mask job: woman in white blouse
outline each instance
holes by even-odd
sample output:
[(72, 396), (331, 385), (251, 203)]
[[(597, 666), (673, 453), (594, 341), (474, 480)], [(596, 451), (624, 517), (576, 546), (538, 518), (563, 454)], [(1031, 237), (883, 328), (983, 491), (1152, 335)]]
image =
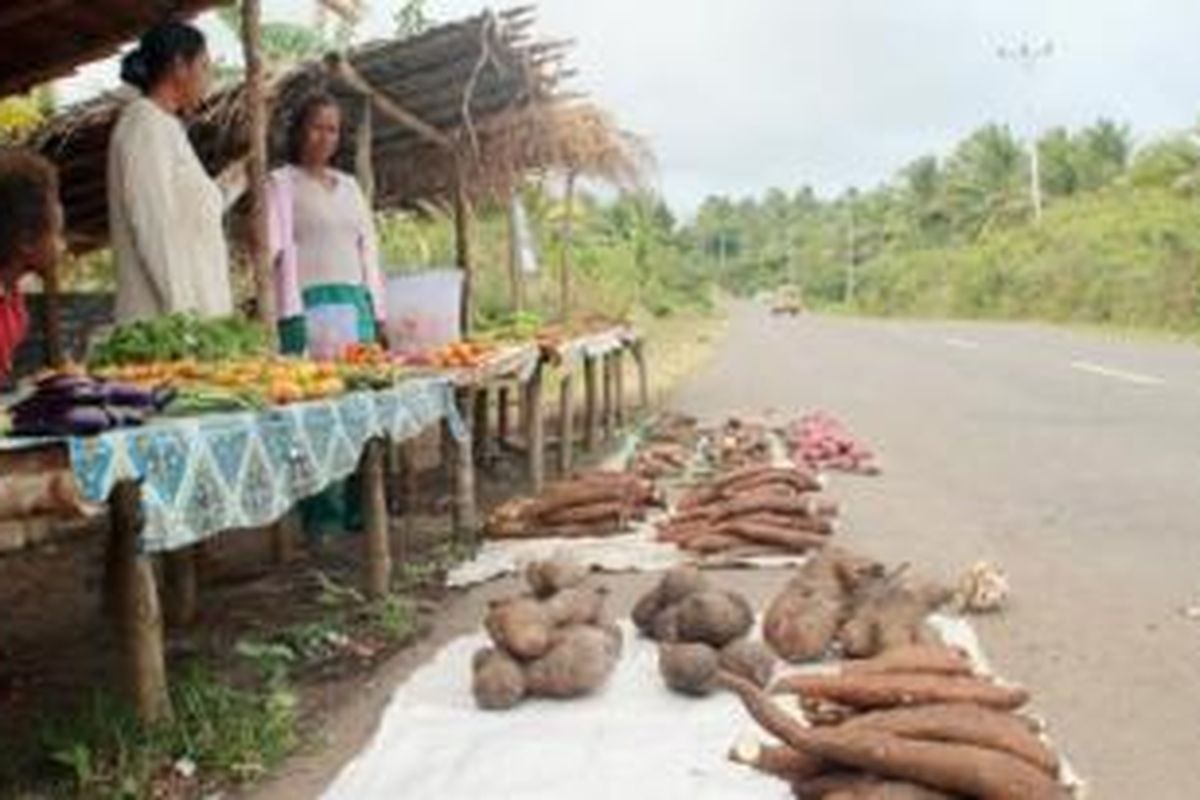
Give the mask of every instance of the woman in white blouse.
[(268, 184), (271, 244), (275, 265), (281, 350), (326, 359), (339, 357), (349, 344), (383, 341), (385, 307), (383, 280), (378, 260), (376, 234), (369, 205), (355, 178), (330, 166), (340, 143), (341, 113), (337, 102), (330, 94), (315, 93), (304, 100), (294, 114), (287, 135), (288, 164), (271, 172)]
[(203, 33), (187, 23), (169, 22), (151, 29), (122, 61), (121, 78), (142, 92), (122, 110), (109, 144), (108, 187), (111, 241), (117, 270), (116, 317), (121, 322), (180, 312), (193, 312), (207, 318), (232, 314), (233, 308), (227, 250), (222, 221), (224, 206), (221, 190), (205, 171), (187, 137), (180, 115), (196, 109), (204, 97), (209, 83), (210, 62)]

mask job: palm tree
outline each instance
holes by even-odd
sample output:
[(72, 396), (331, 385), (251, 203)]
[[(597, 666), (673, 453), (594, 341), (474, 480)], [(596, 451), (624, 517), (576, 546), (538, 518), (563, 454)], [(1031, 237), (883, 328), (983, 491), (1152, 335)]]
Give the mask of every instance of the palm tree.
[(1025, 184), (1029, 174), (1029, 163), (1023, 148), (1008, 127), (992, 124), (977, 130), (958, 146), (947, 164), (947, 200), (956, 231), (970, 239), (976, 238), (996, 224), (1017, 219), (1029, 210)]

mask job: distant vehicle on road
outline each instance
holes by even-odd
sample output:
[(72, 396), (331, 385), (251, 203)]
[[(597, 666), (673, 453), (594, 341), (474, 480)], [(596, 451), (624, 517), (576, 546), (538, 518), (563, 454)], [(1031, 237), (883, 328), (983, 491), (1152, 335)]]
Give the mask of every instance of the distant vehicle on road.
[(803, 302), (802, 293), (799, 287), (792, 285), (785, 285), (776, 290), (772, 300), (771, 308), (772, 314), (794, 316), (802, 314), (806, 310)]

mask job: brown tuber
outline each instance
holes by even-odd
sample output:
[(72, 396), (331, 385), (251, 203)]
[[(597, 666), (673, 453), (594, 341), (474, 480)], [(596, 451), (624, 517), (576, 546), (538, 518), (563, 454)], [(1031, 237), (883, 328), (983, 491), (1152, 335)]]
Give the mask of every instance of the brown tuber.
[(719, 669), (719, 657), (716, 649), (704, 643), (664, 643), (659, 646), (659, 670), (667, 686), (674, 691), (691, 696), (706, 696), (717, 688), (717, 677)]
[(484, 621), (485, 628), (495, 643), (515, 657), (524, 660), (537, 658), (545, 654), (550, 648), (553, 623), (545, 605), (531, 598), (520, 597), (492, 602)]
[(754, 619), (753, 609), (742, 596), (726, 591), (704, 591), (689, 595), (679, 603), (677, 630), (679, 639), (688, 642), (702, 642), (719, 648), (745, 635), (753, 625)]
[(594, 626), (570, 626), (556, 633), (553, 645), (546, 655), (525, 665), (525, 680), (528, 693), (535, 696), (554, 698), (570, 698), (585, 695), (601, 687), (612, 672), (619, 654), (619, 648), (608, 631)]
[(535, 596), (539, 598), (547, 598), (563, 590), (579, 586), (587, 577), (590, 571), (587, 566), (567, 558), (557, 557), (547, 560), (528, 563), (525, 570), (525, 579)]
[(473, 658), (473, 676), (472, 689), (475, 700), (479, 708), (489, 710), (503, 710), (515, 706), (525, 695), (526, 688), (524, 675), (520, 664), (501, 650), (489, 647), (478, 651)]
[(728, 644), (721, 650), (719, 660), (721, 669), (744, 678), (750, 681), (762, 689), (768, 686), (774, 673), (776, 662), (775, 654), (764, 643), (747, 638), (743, 638)]

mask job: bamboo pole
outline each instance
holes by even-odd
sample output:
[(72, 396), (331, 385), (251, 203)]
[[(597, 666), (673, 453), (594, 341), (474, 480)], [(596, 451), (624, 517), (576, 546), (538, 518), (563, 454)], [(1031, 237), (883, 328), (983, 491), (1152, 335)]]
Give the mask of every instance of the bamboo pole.
[(598, 442), (598, 387), (597, 364), (596, 358), (591, 356), (584, 356), (584, 365), (585, 406), (584, 413), (584, 450), (590, 453), (596, 449)]
[(249, 204), (248, 218), (249, 228), (249, 253), (255, 285), (258, 318), (265, 323), (271, 341), (276, 343), (274, 289), (268, 239), (268, 225), (266, 201), (268, 113), (266, 108), (265, 77), (261, 51), (261, 0), (242, 0), (242, 45), (246, 71), (245, 78), (245, 99), (249, 146), (247, 169)]
[(366, 445), (360, 466), (363, 514), (366, 537), (366, 565), (365, 586), (368, 597), (374, 599), (385, 597), (390, 591), (392, 567), (388, 527), (389, 517), (387, 510), (384, 471), (385, 443), (380, 439), (372, 439)]
[(109, 501), (112, 520), (110, 547), (115, 595), (115, 621), (123, 657), (125, 675), (138, 717), (143, 724), (152, 725), (169, 720), (172, 716), (168, 691), (163, 639), (163, 625), (153, 567), (149, 557), (139, 551), (142, 525), (140, 486), (134, 481), (123, 481), (115, 486)]
[(526, 406), (526, 442), (528, 449), (528, 472), (534, 494), (543, 491), (545, 480), (545, 431), (543, 401), (543, 371), (540, 365), (534, 370), (525, 386)]
[(574, 410), (573, 399), (574, 376), (568, 368), (564, 367), (560, 388), (559, 411), (560, 436), (559, 469), (560, 474), (564, 476), (569, 473), (573, 465), (574, 445)]
[(571, 281), (571, 254), (574, 230), (573, 220), (575, 195), (576, 173), (572, 171), (567, 175), (564, 205), (564, 215), (562, 231), (562, 246), (560, 268), (560, 314), (563, 321), (568, 321), (571, 316), (572, 290)]

